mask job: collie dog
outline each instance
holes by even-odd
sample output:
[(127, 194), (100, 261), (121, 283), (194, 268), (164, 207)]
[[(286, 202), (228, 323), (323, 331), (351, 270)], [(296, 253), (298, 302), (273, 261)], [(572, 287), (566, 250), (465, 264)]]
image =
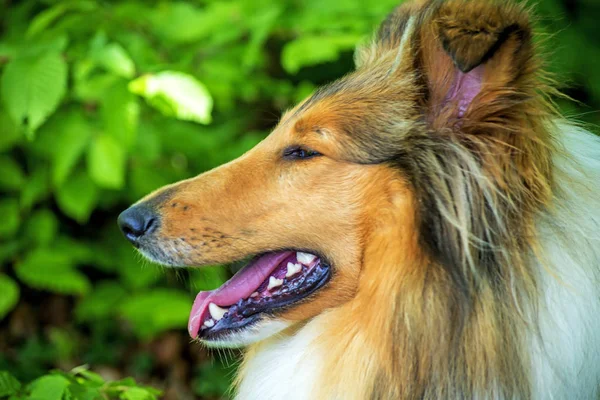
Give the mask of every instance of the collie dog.
[(196, 266), (249, 259), (249, 263), (219, 289), (198, 293), (189, 320), (189, 335), (210, 347), (248, 346), (234, 388), (238, 399), (598, 399), (600, 386), (600, 139), (560, 118), (551, 102), (554, 93), (537, 52), (527, 11), (522, 5), (474, 0), (419, 0), (401, 5), (384, 21), (372, 42), (357, 49), (356, 71), (324, 87), (285, 114), (273, 132), (251, 151), (226, 165), (154, 192), (121, 214), (118, 221), (126, 237), (149, 259), (169, 266)]

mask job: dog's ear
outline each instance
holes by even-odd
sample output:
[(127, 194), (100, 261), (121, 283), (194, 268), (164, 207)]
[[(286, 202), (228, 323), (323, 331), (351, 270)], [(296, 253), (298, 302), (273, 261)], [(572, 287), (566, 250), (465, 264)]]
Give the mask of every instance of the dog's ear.
[(532, 76), (535, 69), (530, 25), (526, 12), (518, 5), (487, 1), (463, 0), (448, 0), (429, 10), (430, 14), (422, 20), (417, 32), (416, 45), (420, 53), (420, 68), (427, 87), (427, 117), (434, 129), (457, 125), (466, 130), (470, 124), (486, 122), (495, 117), (507, 117), (498, 113), (524, 100), (532, 91)]

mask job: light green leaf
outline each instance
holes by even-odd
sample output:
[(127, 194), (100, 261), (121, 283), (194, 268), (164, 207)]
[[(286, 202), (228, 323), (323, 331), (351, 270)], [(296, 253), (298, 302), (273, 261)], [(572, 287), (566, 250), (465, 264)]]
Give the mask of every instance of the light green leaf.
[(186, 327), (189, 314), (191, 308), (192, 300), (189, 295), (180, 291), (169, 289), (154, 289), (146, 293), (136, 294), (132, 294), (125, 299), (120, 308), (121, 315), (132, 323), (135, 332), (141, 337), (146, 339), (154, 336), (166, 330), (174, 328), (183, 329)]
[(60, 128), (55, 132), (56, 140), (52, 160), (52, 181), (55, 186), (61, 186), (73, 170), (90, 141), (91, 135), (91, 128), (84, 116), (80, 113), (76, 111), (71, 111), (61, 123)]
[(0, 152), (4, 151), (9, 150), (15, 145), (19, 142), (23, 135), (18, 128), (5, 111), (0, 109), (0, 126), (2, 130), (0, 136)]
[(7, 371), (0, 371), (0, 397), (12, 395), (18, 393), (21, 386), (20, 382), (11, 374)]
[(352, 50), (356, 44), (360, 40), (360, 36), (352, 35), (343, 35), (339, 36), (305, 36), (288, 43), (283, 50), (281, 58), (282, 65), (286, 71), (292, 74), (296, 74), (303, 66), (310, 66), (337, 60), (341, 52)]
[(94, 59), (107, 70), (119, 76), (131, 79), (135, 74), (135, 64), (126, 51), (119, 43), (110, 43), (94, 53)]
[(69, 255), (52, 249), (39, 248), (30, 252), (23, 260), (15, 266), (15, 271), (19, 279), (29, 286), (40, 289), (44, 289), (59, 293), (68, 294), (83, 294), (88, 292), (90, 288), (90, 284), (86, 276), (74, 268), (73, 262)]
[(20, 225), (21, 218), (20, 215), (19, 202), (15, 199), (10, 198), (6, 199), (0, 200), (0, 216), (2, 216), (2, 223), (0, 223), (0, 238), (7, 238), (13, 236), (17, 231)]
[(56, 52), (50, 52), (39, 56), (23, 57), (12, 60), (5, 68), (2, 77), (2, 98), (11, 117), (18, 125), (25, 127), (30, 138), (38, 127), (42, 125), (45, 121), (57, 108), (66, 91), (67, 77), (67, 66), (61, 54)]
[(133, 387), (125, 390), (119, 397), (120, 399), (125, 400), (153, 400), (157, 397), (151, 392), (146, 389), (137, 387)]
[(59, 375), (46, 375), (33, 381), (28, 387), (30, 390), (30, 394), (27, 400), (62, 400), (70, 383), (68, 379)]
[(114, 138), (120, 143), (124, 144), (127, 149), (131, 148), (135, 142), (136, 138), (140, 109), (137, 97), (127, 90), (127, 86), (123, 81), (118, 82), (105, 92), (102, 101), (102, 116), (106, 133)]
[(116, 83), (124, 79), (110, 72), (100, 73), (95, 69), (96, 63), (91, 59), (86, 58), (78, 60), (74, 64), (73, 71), (73, 96), (77, 99), (86, 102), (100, 102), (106, 90)]
[[(153, 387), (137, 385), (133, 378), (125, 378), (117, 381), (108, 382), (105, 386), (106, 390), (105, 393), (111, 398), (118, 395), (120, 399), (130, 399), (135, 400), (140, 399), (153, 400), (163, 393)], [(131, 391), (129, 395), (126, 394)]]
[(7, 156), (0, 156), (0, 189), (9, 190), (16, 190), (20, 189), (23, 185), (26, 179), (24, 174), (21, 168), (18, 163), (11, 158)]
[(240, 7), (237, 2), (212, 2), (202, 9), (186, 2), (164, 2), (151, 14), (152, 26), (156, 33), (169, 41), (187, 43), (199, 42), (203, 39), (210, 39), (220, 32), (233, 33), (235, 37), (243, 32), (243, 19), (239, 20)]
[[(0, 320), (2, 320), (14, 307), (17, 303), (20, 295), (19, 287), (16, 282), (5, 274), (0, 274), (0, 293), (3, 293), (0, 297)], [(0, 374), (0, 398), (2, 395), (2, 378)]]
[(86, 379), (86, 381), (99, 386), (103, 385), (105, 382), (104, 378), (100, 375), (99, 374), (92, 371), (86, 370), (87, 366), (83, 366), (77, 367), (71, 371), (75, 375), (79, 375)]
[(125, 151), (122, 144), (113, 137), (105, 134), (95, 136), (87, 153), (87, 163), (90, 176), (98, 186), (110, 189), (121, 189), (125, 183), (125, 170), (126, 158)]
[(213, 105), (213, 100), (210, 94), (204, 85), (193, 77), (183, 73), (171, 71), (166, 71), (156, 74), (151, 74), (145, 75), (129, 83), (129, 91), (145, 97), (149, 104), (156, 108), (165, 115), (175, 117), (182, 120), (187, 120), (207, 124), (211, 123), (211, 113)]
[(56, 191), (55, 196), (59, 207), (65, 214), (80, 223), (83, 223), (87, 221), (98, 200), (99, 193), (97, 188), (87, 174), (82, 169), (76, 173)]

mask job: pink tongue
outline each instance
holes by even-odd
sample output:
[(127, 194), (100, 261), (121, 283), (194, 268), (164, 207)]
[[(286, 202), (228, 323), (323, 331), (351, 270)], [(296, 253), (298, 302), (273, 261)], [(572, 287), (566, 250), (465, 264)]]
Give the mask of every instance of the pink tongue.
[(208, 310), (208, 304), (214, 303), (220, 306), (230, 306), (234, 304), (239, 300), (248, 298), (270, 275), (278, 266), (278, 265), (288, 257), (294, 253), (290, 251), (269, 253), (262, 256), (253, 262), (244, 267), (229, 280), (216, 290), (200, 292), (195, 299), (190, 315), (188, 326), (189, 333), (192, 338), (196, 338), (198, 334), (200, 327)]

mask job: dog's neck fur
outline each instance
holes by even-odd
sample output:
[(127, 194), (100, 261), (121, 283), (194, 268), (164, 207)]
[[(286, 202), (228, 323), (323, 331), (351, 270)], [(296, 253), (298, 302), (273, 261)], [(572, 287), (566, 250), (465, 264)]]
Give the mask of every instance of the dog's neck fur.
[[(427, 268), (426, 261), (417, 251), (416, 243), (411, 244), (410, 219), (393, 212), (394, 207), (381, 208), (380, 217), (387, 220), (372, 233), (371, 247), (366, 249), (360, 286), (353, 300), (337, 308), (328, 310), (301, 326), (296, 326), (251, 347), (247, 353), (238, 378), (238, 399), (267, 399), (464, 398), (515, 398), (529, 392), (531, 398), (593, 398), (598, 392), (597, 366), (600, 361), (600, 345), (593, 335), (600, 330), (600, 322), (589, 317), (600, 310), (600, 303), (594, 289), (598, 283), (598, 275), (585, 266), (597, 266), (600, 261), (600, 241), (593, 229), (600, 219), (598, 201), (581, 193), (590, 188), (576, 183), (589, 181), (590, 176), (600, 176), (600, 143), (585, 132), (566, 127), (561, 134), (567, 135), (566, 145), (569, 155), (560, 159), (557, 166), (571, 164), (570, 158), (576, 157), (581, 166), (558, 169), (557, 177), (571, 195), (556, 199), (556, 208), (549, 224), (544, 217), (540, 217), (541, 248), (548, 259), (536, 267), (540, 274), (540, 298), (535, 309), (522, 310), (523, 321), (516, 327), (498, 319), (503, 317), (499, 310), (476, 309), (490, 303), (480, 302), (473, 311), (468, 327), (459, 337), (452, 337), (460, 328), (453, 325), (452, 294), (442, 276), (436, 276), (434, 268)], [(555, 234), (560, 230), (567, 238), (576, 233), (580, 240), (576, 255), (567, 250), (573, 241), (560, 242)], [(573, 387), (573, 382), (587, 381), (590, 385)], [(399, 219), (400, 224), (390, 224), (390, 216)], [(407, 226), (401, 231), (392, 231), (394, 226)], [(578, 154), (585, 151), (594, 153), (583, 156)], [(406, 248), (416, 249), (407, 255)], [(409, 241), (400, 246), (398, 240)], [(600, 189), (598, 182), (592, 191)], [(583, 349), (592, 342), (594, 346)]]
[[(262, 398), (385, 399), (481, 397), (490, 394), (499, 398), (509, 398), (528, 391), (527, 353), (519, 352), (525, 345), (518, 341), (525, 336), (508, 330), (514, 325), (508, 323), (504, 329), (500, 326), (497, 310), (474, 309), (468, 331), (459, 332), (462, 327), (455, 326), (458, 318), (450, 282), (419, 250), (413, 215), (401, 215), (400, 210), (415, 210), (405, 205), (390, 204), (395, 201), (382, 196), (389, 204), (372, 204), (378, 216), (367, 243), (359, 288), (353, 300), (335, 309), (327, 311), (302, 327), (291, 330), (251, 348), (240, 376), (239, 399), (250, 399), (260, 392)], [(521, 373), (510, 373), (503, 368), (515, 368)], [(477, 365), (477, 370), (467, 370), (467, 366)], [(406, 199), (406, 192), (396, 200)], [(489, 297), (493, 293), (481, 293)]]

